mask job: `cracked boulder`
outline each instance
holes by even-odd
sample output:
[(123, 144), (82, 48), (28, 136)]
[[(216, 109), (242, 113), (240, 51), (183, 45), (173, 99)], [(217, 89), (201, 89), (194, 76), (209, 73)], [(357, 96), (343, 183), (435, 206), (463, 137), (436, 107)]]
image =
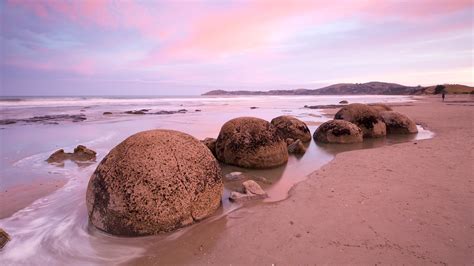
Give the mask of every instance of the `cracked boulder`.
[(363, 142), (363, 134), (361, 129), (356, 125), (350, 122), (343, 120), (331, 120), (322, 124), (318, 127), (314, 133), (313, 137), (315, 141), (325, 143), (340, 143), (342, 144)]
[(285, 141), (277, 133), (277, 128), (267, 121), (258, 118), (250, 117), (239, 117), (231, 120), (225, 123), (222, 127), (216, 142), (216, 156), (221, 162), (246, 168), (272, 168), (286, 163), (288, 159), (287, 146)]
[(364, 104), (354, 103), (343, 107), (336, 113), (334, 119), (337, 120), (343, 120), (348, 121), (357, 125), (361, 129), (363, 133), (363, 137), (371, 137), (375, 138), (378, 137), (382, 137), (386, 135), (386, 126), (381, 117), (378, 110), (371, 106)]
[(198, 140), (187, 134), (170, 130), (151, 130), (138, 133), (129, 137), (111, 150), (98, 166), (89, 181), (86, 198), (87, 207), (90, 223), (101, 230), (114, 235), (128, 236), (149, 235), (172, 231), (181, 227), (186, 226), (210, 216), (219, 208), (223, 191), (222, 173), (217, 162), (209, 149)]
[(277, 129), (277, 133), (284, 139), (290, 138), (295, 140), (298, 139), (305, 143), (311, 141), (311, 134), (309, 129), (306, 124), (302, 121), (292, 116), (280, 116), (271, 120), (271, 124), (273, 124)]
[(386, 111), (381, 113), (381, 116), (387, 128), (387, 133), (392, 134), (413, 134), (418, 132), (415, 122), (405, 115), (398, 112), (392, 111)]

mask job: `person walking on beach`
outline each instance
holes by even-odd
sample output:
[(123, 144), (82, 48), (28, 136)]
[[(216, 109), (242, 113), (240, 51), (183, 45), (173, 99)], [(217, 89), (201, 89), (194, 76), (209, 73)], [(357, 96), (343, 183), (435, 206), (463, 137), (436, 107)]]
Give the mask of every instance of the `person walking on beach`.
[(445, 97), (445, 93), (443, 90), (442, 95), (442, 100), (444, 103)]

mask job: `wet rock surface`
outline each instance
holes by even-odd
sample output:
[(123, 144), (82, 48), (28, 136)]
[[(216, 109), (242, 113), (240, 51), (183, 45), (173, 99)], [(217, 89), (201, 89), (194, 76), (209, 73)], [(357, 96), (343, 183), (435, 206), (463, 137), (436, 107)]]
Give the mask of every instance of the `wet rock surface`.
[(6, 231), (1, 228), (0, 229), (0, 250), (3, 249), (4, 246), (11, 240), (10, 236)]
[(382, 119), (386, 125), (387, 129), (387, 133), (392, 134), (413, 134), (418, 132), (418, 130), (415, 122), (405, 115), (398, 112), (392, 111), (384, 111), (386, 112), (381, 112), (381, 115)]
[(66, 152), (62, 149), (58, 150), (52, 154), (50, 156), (46, 161), (49, 163), (62, 163), (66, 160), (69, 160), (77, 162), (91, 161), (95, 160), (96, 156), (96, 152), (82, 145), (79, 145), (75, 148), (73, 153), (68, 153)]
[(302, 121), (292, 116), (280, 116), (271, 120), (271, 124), (272, 124), (277, 128), (277, 132), (281, 138), (285, 140), (289, 138), (294, 139), (298, 139), (303, 142), (307, 142), (311, 141), (311, 134), (309, 129), (306, 124)]
[(5, 125), (19, 123), (25, 123), (30, 124), (30, 123), (53, 124), (59, 124), (59, 122), (81, 122), (87, 120), (87, 118), (85, 114), (60, 114), (56, 115), (52, 115), (36, 116), (30, 118), (22, 119), (8, 119), (0, 120), (0, 125)]
[(353, 103), (355, 104), (350, 104), (343, 107), (335, 114), (334, 119), (337, 120), (343, 120), (348, 121), (357, 125), (361, 129), (363, 133), (363, 137), (382, 137), (386, 135), (386, 126), (377, 110), (370, 106), (363, 104)]
[(230, 120), (223, 125), (218, 136), (216, 144), (216, 155), (219, 160), (225, 163), (246, 168), (269, 168), (278, 166), (286, 163), (288, 159), (287, 146), (285, 142), (277, 133), (277, 129), (270, 123), (262, 119), (251, 117), (241, 117)]
[(108, 155), (101, 162), (91, 177), (87, 189), (86, 202), (90, 222), (99, 229), (114, 235), (130, 236), (147, 235), (168, 232), (206, 218), (219, 208), (223, 191), (222, 174), (219, 166), (216, 160), (209, 150), (200, 141), (189, 135), (181, 132), (170, 130), (151, 130), (138, 133), (129, 137), (110, 151)]
[(235, 191), (231, 192), (229, 199), (232, 201), (237, 202), (243, 202), (251, 200), (262, 199), (267, 197), (267, 193), (262, 189), (258, 183), (252, 180), (248, 180), (242, 183), (243, 188), (243, 192), (239, 192)]
[(363, 133), (361, 129), (356, 125), (350, 122), (343, 120), (330, 120), (320, 125), (316, 130), (313, 135), (314, 140), (318, 142), (327, 143), (357, 143), (363, 141)]

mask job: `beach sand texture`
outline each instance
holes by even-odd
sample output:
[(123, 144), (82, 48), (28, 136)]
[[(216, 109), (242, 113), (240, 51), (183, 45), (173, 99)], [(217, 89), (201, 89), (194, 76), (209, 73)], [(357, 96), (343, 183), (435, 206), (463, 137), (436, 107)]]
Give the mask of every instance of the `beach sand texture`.
[(401, 264), (472, 264), (474, 260), (474, 213), (473, 138), (474, 105), (470, 96), (460, 96), (443, 103), (437, 97), (427, 98), (411, 106), (394, 107), (395, 110), (406, 114), (435, 132), (436, 136), (432, 139), (342, 153), (293, 189), (290, 198), (281, 202), (240, 209), (213, 223), (198, 225), (197, 229), (166, 245), (152, 249), (146, 256), (132, 263), (157, 263), (274, 264), (307, 263), (330, 264), (378, 264), (382, 263)]

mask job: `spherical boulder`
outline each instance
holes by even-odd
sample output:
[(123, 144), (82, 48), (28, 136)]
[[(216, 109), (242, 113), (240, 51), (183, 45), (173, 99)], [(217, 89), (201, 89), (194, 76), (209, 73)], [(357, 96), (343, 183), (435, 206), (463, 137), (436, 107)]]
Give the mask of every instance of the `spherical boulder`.
[(398, 112), (392, 111), (386, 111), (381, 113), (381, 116), (387, 128), (387, 133), (392, 134), (410, 134), (417, 133), (418, 131), (415, 122), (405, 115)]
[(315, 141), (319, 142), (328, 143), (340, 143), (345, 144), (363, 142), (363, 133), (361, 129), (356, 125), (350, 122), (343, 120), (331, 120), (322, 124), (318, 127), (314, 133), (313, 137)]
[(271, 124), (273, 124), (277, 129), (277, 133), (284, 139), (291, 138), (295, 140), (299, 139), (303, 142), (309, 142), (311, 139), (311, 135), (310, 131), (307, 126), (304, 122), (294, 117), (290, 116), (280, 116), (271, 120)]
[(131, 136), (115, 147), (108, 154), (101, 162), (89, 180), (86, 197), (86, 201), (90, 223), (99, 229), (114, 235), (130, 236), (147, 235), (170, 231), (191, 224), (212, 214), (220, 205), (223, 188), (222, 174), (218, 163), (208, 148), (198, 140), (187, 134), (170, 130), (151, 130), (138, 133)]
[(341, 108), (335, 115), (334, 119), (339, 120), (345, 120), (351, 122), (355, 124), (361, 129), (363, 133), (363, 137), (382, 137), (386, 135), (386, 125), (382, 120), (378, 111), (370, 106), (363, 104), (354, 103)]
[(239, 117), (231, 120), (225, 123), (222, 127), (216, 142), (216, 155), (219, 160), (225, 163), (246, 168), (269, 168), (278, 166), (287, 162), (288, 158), (287, 146), (285, 141), (277, 133), (277, 128), (267, 121), (258, 118), (250, 117)]

